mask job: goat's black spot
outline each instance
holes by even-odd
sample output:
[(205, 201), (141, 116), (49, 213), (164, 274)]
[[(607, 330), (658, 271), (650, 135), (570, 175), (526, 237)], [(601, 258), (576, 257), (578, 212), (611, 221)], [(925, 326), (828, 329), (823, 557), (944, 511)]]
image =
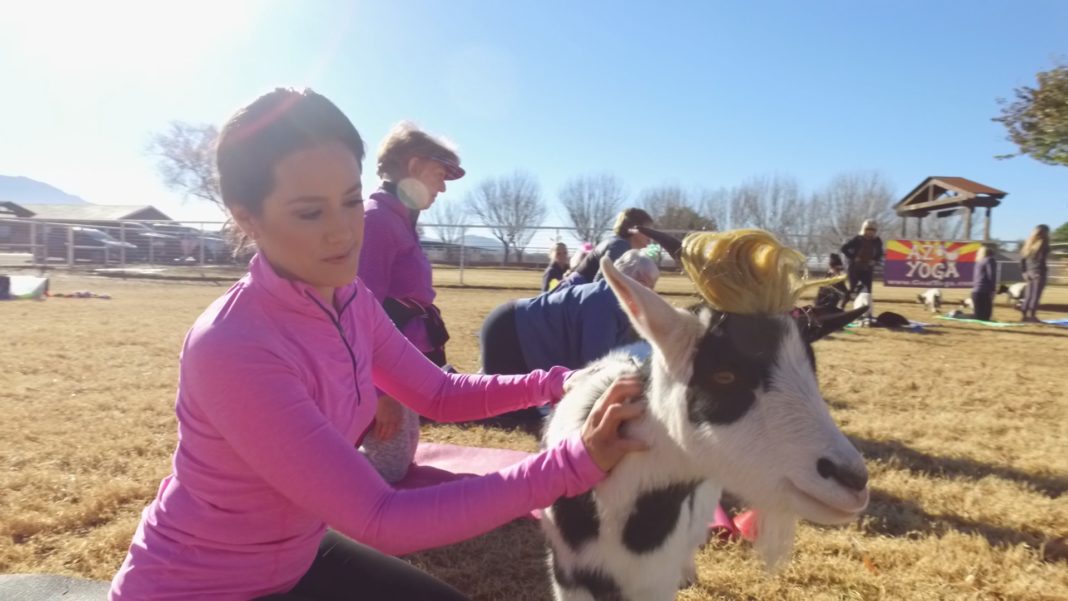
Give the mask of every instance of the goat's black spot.
[(585, 588), (596, 601), (625, 601), (618, 585), (612, 577), (599, 570), (593, 570), (585, 568), (577, 568), (573, 575), (568, 575), (558, 561), (554, 554), (552, 560), (552, 568), (554, 579), (560, 587), (568, 589)]
[(621, 590), (618, 585), (612, 577), (600, 571), (596, 571), (580, 568), (574, 573), (572, 578), (576, 588), (583, 588), (587, 589), (595, 601), (625, 601)]
[[(754, 405), (757, 387), (769, 388), (770, 373), (785, 333), (782, 323), (775, 318), (756, 316), (744, 316), (731, 314), (726, 316), (721, 325), (707, 333), (700, 341), (694, 359), (693, 372), (688, 393), (688, 413), (691, 421), (729, 424), (739, 419)], [(716, 380), (715, 373), (729, 370), (735, 378), (727, 384)]]
[(589, 540), (598, 536), (600, 525), (592, 490), (574, 497), (562, 497), (553, 504), (553, 518), (565, 542), (573, 549), (577, 551), (582, 544)]
[(574, 588), (575, 585), (573, 581), (564, 571), (555, 553), (550, 552), (553, 577), (558, 585), (565, 588)]
[(693, 495), (697, 482), (682, 482), (645, 492), (638, 497), (624, 527), (623, 534), (623, 542), (629, 550), (639, 554), (653, 551), (662, 545), (668, 536), (676, 527), (683, 502), (687, 497)]

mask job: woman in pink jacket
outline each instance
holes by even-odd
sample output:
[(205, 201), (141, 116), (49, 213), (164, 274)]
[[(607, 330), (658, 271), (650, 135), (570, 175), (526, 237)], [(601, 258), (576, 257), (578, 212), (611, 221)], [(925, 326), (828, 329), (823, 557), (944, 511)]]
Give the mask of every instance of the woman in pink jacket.
[(639, 392), (636, 379), (620, 379), (601, 399), (582, 430), (559, 445), (496, 473), (415, 490), (392, 490), (355, 448), (373, 421), (378, 389), (422, 414), (441, 421), (478, 419), (559, 399), (567, 373), (562, 367), (521, 376), (446, 375), (407, 341), (356, 275), (363, 236), (362, 139), (347, 118), (327, 99), (313, 92), (277, 89), (237, 112), (221, 131), (217, 158), (222, 196), (237, 225), (258, 247), (247, 274), (205, 310), (188, 332), (181, 354), (177, 399), (178, 439), (172, 470), (143, 514), (124, 562), (111, 584), (110, 599), (461, 599), (462, 594), (389, 554), (402, 554), (452, 543), (481, 534), (559, 498), (586, 492), (628, 452), (642, 445), (619, 435), (619, 424), (638, 415), (640, 408), (621, 402)]

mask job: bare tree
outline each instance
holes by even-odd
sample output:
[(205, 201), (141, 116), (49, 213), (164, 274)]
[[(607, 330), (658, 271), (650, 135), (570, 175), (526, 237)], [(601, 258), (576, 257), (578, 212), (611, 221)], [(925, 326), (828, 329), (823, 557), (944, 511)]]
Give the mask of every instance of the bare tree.
[(643, 191), (641, 198), (641, 204), (652, 216), (658, 229), (669, 231), (713, 230), (717, 228), (717, 223), (702, 213), (699, 200), (677, 185), (664, 185)]
[(437, 200), (426, 213), (427, 227), (432, 227), (437, 236), (445, 246), (445, 250), (448, 260), (453, 261), (458, 259), (459, 247), (469, 226), (469, 217), (460, 201), (454, 199), (450, 200)]
[(157, 168), (167, 187), (183, 193), (187, 198), (192, 197), (209, 201), (223, 208), (215, 159), (215, 144), (218, 137), (218, 131), (213, 125), (203, 124), (193, 124), (174, 120), (167, 131), (153, 134), (145, 152), (157, 158)]
[(578, 176), (566, 182), (559, 192), (560, 199), (574, 228), (576, 237), (581, 241), (586, 241), (596, 245), (610, 228), (615, 217), (620, 210), (626, 195), (621, 179), (609, 174)]
[(909, 237), (930, 240), (959, 240), (963, 233), (963, 218), (960, 208), (952, 214), (945, 217), (938, 217), (933, 214), (922, 220), (922, 232), (916, 236), (916, 231), (910, 227), (910, 232)]
[(846, 240), (858, 234), (864, 221), (873, 218), (881, 230), (889, 227), (896, 219), (893, 208), (894, 198), (892, 187), (882, 174), (876, 171), (856, 171), (837, 175), (823, 188), (813, 195), (812, 232), (816, 237), (820, 246), (824, 248), (836, 248)]
[(466, 200), (469, 211), (491, 230), (492, 235), (501, 242), (504, 252), (502, 264), (508, 263), (513, 250), (521, 260), (523, 250), (537, 230), (531, 229), (541, 224), (546, 214), (546, 207), (540, 196), (540, 186), (532, 175), (517, 170), (513, 175), (483, 180), (469, 193)]
[(805, 201), (802, 197), (797, 180), (791, 176), (780, 174), (758, 176), (748, 180), (733, 189), (731, 195), (730, 211), (733, 227), (751, 227), (763, 229), (772, 233), (788, 244), (793, 242), (790, 236), (798, 230), (804, 217)]
[(700, 209), (700, 213), (704, 215), (715, 224), (713, 229), (724, 230), (732, 228), (730, 191), (723, 187), (716, 189), (701, 189), (698, 193), (697, 205)]

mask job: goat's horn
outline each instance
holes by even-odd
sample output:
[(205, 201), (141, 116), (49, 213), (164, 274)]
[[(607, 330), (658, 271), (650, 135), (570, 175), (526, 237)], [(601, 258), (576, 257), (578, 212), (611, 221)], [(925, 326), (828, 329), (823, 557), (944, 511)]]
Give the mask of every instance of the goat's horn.
[(649, 227), (638, 225), (634, 229), (650, 238), (661, 246), (676, 261), (680, 260), (682, 244), (681, 241), (673, 236)]
[(848, 311), (822, 315), (814, 315), (814, 323), (803, 332), (804, 337), (810, 342), (814, 342), (838, 330), (843, 328), (848, 324), (854, 321), (866, 312), (869, 307), (865, 306)]

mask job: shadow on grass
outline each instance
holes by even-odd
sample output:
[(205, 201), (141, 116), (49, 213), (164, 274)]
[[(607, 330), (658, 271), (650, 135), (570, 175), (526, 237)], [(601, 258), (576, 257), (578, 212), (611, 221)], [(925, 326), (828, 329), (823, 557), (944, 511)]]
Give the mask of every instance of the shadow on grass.
[(1040, 547), (1045, 537), (1041, 533), (1024, 531), (968, 519), (955, 515), (933, 514), (926, 511), (913, 501), (899, 497), (873, 487), (871, 491), (871, 500), (863, 522), (863, 529), (872, 533), (896, 537), (910, 537), (918, 535), (932, 535), (939, 536), (951, 531), (982, 536), (994, 547), (1026, 544), (1036, 549)]
[(829, 398), (825, 398), (827, 405), (831, 408), (837, 410), (844, 410), (848, 409), (852, 406), (849, 402)]
[(511, 601), (552, 601), (551, 586), (547, 563), (547, 547), (539, 526), (533, 519), (521, 519), (471, 540), (442, 548), (406, 556), (413, 564), (456, 588), (476, 601), (497, 601), (503, 599)]
[(479, 426), (512, 432), (520, 432), (531, 436), (538, 440), (541, 439), (544, 421), (541, 415), (534, 408), (529, 408), (480, 420), (454, 423), (460, 427)]
[(874, 459), (916, 473), (947, 477), (967, 478), (978, 480), (987, 476), (993, 476), (1031, 486), (1043, 494), (1051, 498), (1058, 498), (1068, 490), (1068, 477), (1036, 475), (1006, 466), (992, 465), (969, 459), (937, 456), (918, 451), (896, 441), (887, 441), (873, 440), (851, 437), (853, 443), (867, 459)]

